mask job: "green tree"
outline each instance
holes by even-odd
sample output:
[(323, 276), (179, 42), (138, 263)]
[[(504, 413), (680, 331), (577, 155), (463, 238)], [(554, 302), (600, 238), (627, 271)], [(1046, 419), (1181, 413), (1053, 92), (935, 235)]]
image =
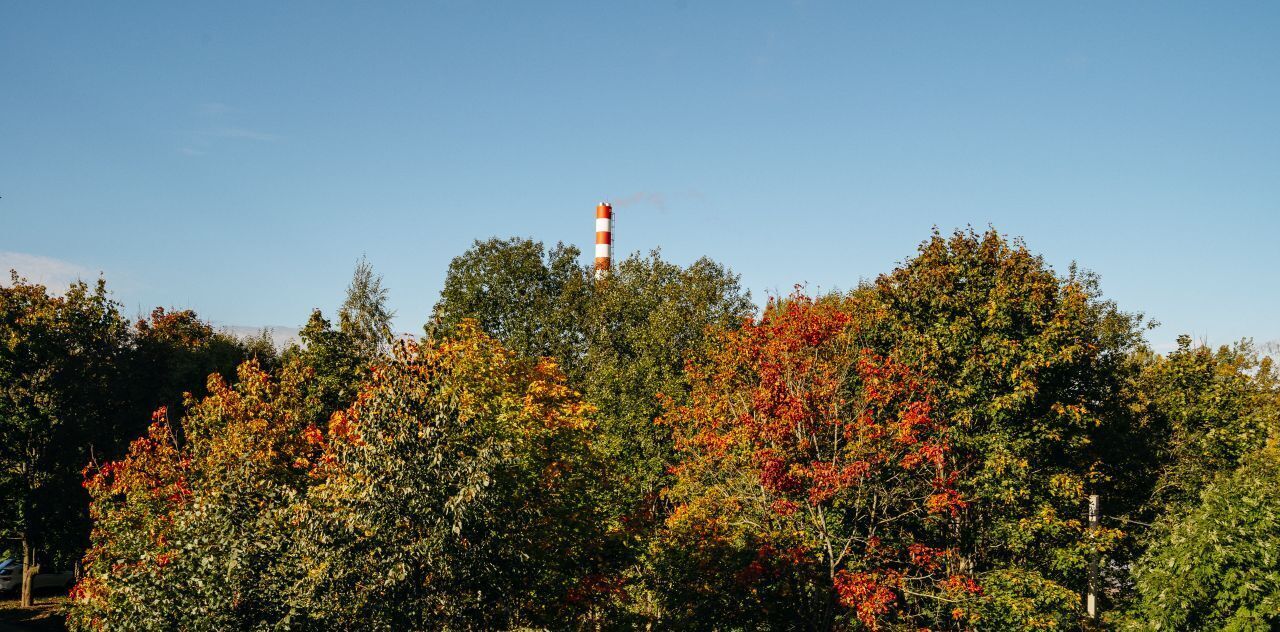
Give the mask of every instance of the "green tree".
[(63, 296), (50, 295), (44, 286), (28, 283), (13, 271), (10, 285), (0, 288), (0, 492), (6, 501), (5, 528), (22, 543), (24, 568), (22, 604), (31, 605), (29, 576), (37, 570), (35, 553), (38, 548), (54, 555), (78, 545), (83, 537), (84, 492), (78, 487), (79, 472), (90, 459), (94, 448), (112, 444), (123, 422), (121, 412), (129, 408), (128, 399), (122, 395), (119, 367), (128, 365), (129, 328), (101, 278), (93, 288), (82, 282), (74, 283)]
[(578, 261), (581, 252), (575, 247), (558, 244), (549, 250), (540, 242), (519, 238), (495, 239), (476, 241), (471, 248), (451, 261), (442, 291), (426, 329), (428, 337), (438, 337), (453, 330), (464, 320), (476, 320), (483, 331), (501, 341), (504, 346), (526, 357), (554, 357), (575, 383), (581, 378), (581, 366), (587, 343), (584, 321), (591, 285), (587, 271)]
[(609, 466), (593, 490), (594, 501), (605, 510), (612, 538), (602, 554), (610, 581), (626, 581), (630, 592), (610, 616), (654, 616), (657, 596), (643, 585), (640, 558), (668, 510), (659, 493), (672, 480), (668, 470), (676, 462), (670, 428), (654, 422), (663, 410), (663, 398), (675, 405), (684, 404), (690, 387), (684, 373), (686, 362), (701, 354), (714, 329), (734, 329), (755, 309), (735, 274), (705, 257), (686, 267), (664, 261), (656, 250), (646, 255), (634, 254), (616, 263), (607, 278), (594, 282), (591, 270), (577, 262), (579, 250), (559, 244), (548, 253), (542, 244), (524, 239), (476, 241), (475, 246), (452, 261), (428, 335), (445, 335), (465, 319), (476, 319), (481, 329), (521, 355), (555, 358), (567, 375), (568, 383), (596, 408), (597, 428), (592, 445)]
[(521, 626), (566, 626), (596, 595), (589, 573), (592, 535), (601, 525), (584, 490), (595, 476), (586, 466), (590, 410), (566, 385), (553, 360), (523, 360), (463, 320), (450, 338), (423, 346), (406, 343), (397, 358), (377, 368), (352, 407), (331, 418), (322, 454), (311, 474), (320, 482), (309, 493), (297, 522), (298, 559), (306, 563), (306, 575), (298, 584), (295, 606), (320, 627), (383, 630), (422, 629), (508, 629)]
[[(1157, 552), (1174, 550), (1170, 538), (1185, 538), (1173, 535), (1173, 525), (1185, 522), (1202, 499), (1207, 487), (1216, 480), (1219, 495), (1238, 493), (1223, 487), (1245, 459), (1263, 449), (1269, 437), (1280, 436), (1280, 379), (1270, 358), (1261, 357), (1248, 341), (1215, 349), (1193, 343), (1189, 336), (1180, 336), (1177, 349), (1162, 357), (1142, 349), (1133, 355), (1132, 362), (1137, 369), (1128, 394), (1139, 427), (1143, 429), (1149, 448), (1140, 451), (1150, 455), (1152, 466), (1141, 471), (1154, 481), (1149, 499), (1135, 513), (1139, 520), (1134, 526), (1154, 521), (1157, 527), (1139, 532), (1125, 542), (1124, 561), (1145, 553), (1147, 560), (1135, 576), (1149, 578), (1135, 586), (1133, 576), (1119, 576), (1111, 592), (1117, 597), (1114, 608), (1133, 612), (1152, 608), (1159, 599), (1153, 578), (1160, 575), (1150, 567)], [(1213, 540), (1221, 536), (1201, 526), (1188, 531)], [(1185, 541), (1184, 553), (1204, 544)], [(1206, 568), (1215, 563), (1206, 559)], [(1166, 555), (1165, 562), (1175, 563)]]
[(1013, 572), (1019, 585), (1040, 586), (1053, 593), (1083, 593), (1088, 559), (1100, 550), (1114, 546), (1122, 534), (1114, 528), (1088, 535), (1082, 520), (1088, 493), (1101, 493), (1111, 511), (1125, 514), (1146, 501), (1152, 476), (1132, 474), (1154, 466), (1141, 427), (1135, 423), (1122, 392), (1129, 377), (1128, 355), (1141, 344), (1140, 317), (1122, 312), (1102, 298), (1096, 277), (1073, 270), (1061, 277), (1019, 241), (1010, 241), (993, 230), (981, 235), (969, 230), (946, 236), (936, 233), (920, 247), (918, 254), (893, 271), (851, 293), (854, 310), (876, 324), (867, 340), (873, 347), (932, 378), (939, 408), (951, 423), (953, 443), (964, 464), (960, 490), (971, 505), (962, 516), (962, 553), (969, 568), (994, 589), (986, 591), (987, 620), (1014, 622), (997, 629), (1026, 629), (1036, 621), (1071, 620), (1078, 610), (1055, 611), (1062, 603), (998, 593), (999, 582), (986, 582), (988, 574)]
[(482, 330), (523, 356), (556, 358), (574, 386), (599, 410), (601, 440), (617, 468), (618, 497), (647, 497), (651, 506), (667, 480), (666, 469), (674, 462), (669, 429), (653, 423), (662, 411), (661, 395), (681, 403), (689, 388), (683, 377), (685, 362), (701, 352), (711, 328), (734, 328), (755, 309), (735, 274), (704, 257), (686, 268), (663, 260), (657, 250), (646, 256), (635, 254), (617, 263), (606, 279), (593, 283), (590, 270), (577, 262), (579, 250), (561, 244), (547, 252), (541, 243), (522, 239), (492, 240), (477, 243), (452, 262), (427, 334), (446, 333), (464, 319), (475, 319)]
[(1163, 357), (1146, 354), (1140, 358), (1141, 369), (1134, 383), (1134, 406), (1160, 447), (1157, 457), (1161, 466), (1158, 481), (1148, 509), (1157, 512), (1171, 510), (1196, 502), (1202, 490), (1217, 474), (1234, 470), (1245, 455), (1255, 452), (1280, 429), (1280, 376), (1270, 358), (1260, 357), (1248, 341), (1215, 349), (1193, 344), (1189, 336), (1179, 336), (1177, 349)]
[(319, 309), (313, 310), (306, 325), (299, 332), (300, 341), (286, 349), (282, 355), (285, 364), (297, 362), (313, 375), (306, 388), (312, 389), (321, 409), (320, 414), (327, 416), (350, 405), (372, 365), (387, 358), (392, 344), (391, 319), (394, 314), (387, 307), (387, 291), (367, 260), (362, 258), (356, 267), (344, 301), (339, 311), (339, 325), (335, 328)]
[(601, 447), (615, 468), (611, 488), (620, 496), (615, 500), (626, 513), (662, 517), (656, 512), (659, 492), (672, 481), (667, 470), (677, 462), (670, 427), (655, 423), (665, 404), (683, 405), (691, 388), (685, 373), (686, 363), (703, 355), (715, 331), (736, 329), (755, 309), (735, 274), (705, 257), (685, 268), (663, 260), (657, 250), (645, 256), (634, 254), (616, 264), (607, 278), (593, 286), (584, 318), (588, 344), (584, 363), (585, 374), (580, 387), (588, 401), (599, 409)]
[(1280, 628), (1280, 492), (1280, 449), (1273, 445), (1248, 455), (1238, 469), (1220, 474), (1199, 493), (1199, 503), (1170, 513), (1158, 523), (1155, 539), (1134, 570), (1139, 597), (1132, 613), (1129, 628), (1152, 630), (1260, 632)]
[(358, 355), (369, 362), (386, 355), (393, 339), (391, 324), (395, 312), (388, 308), (388, 291), (382, 285), (382, 277), (374, 273), (372, 266), (363, 256), (356, 267), (344, 301), (339, 311), (340, 330), (350, 337)]
[(334, 328), (318, 309), (313, 311), (307, 323), (299, 332), (300, 344), (291, 345), (282, 355), (285, 366), (299, 365), (312, 375), (307, 387), (313, 391), (324, 416), (345, 408), (353, 401), (368, 368), (368, 361), (362, 353), (359, 342), (348, 332)]

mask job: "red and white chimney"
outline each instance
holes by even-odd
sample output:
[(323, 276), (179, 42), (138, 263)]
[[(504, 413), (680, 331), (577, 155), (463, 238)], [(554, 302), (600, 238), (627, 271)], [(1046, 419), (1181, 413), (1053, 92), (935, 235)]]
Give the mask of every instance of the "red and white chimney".
[(606, 202), (601, 202), (596, 209), (595, 274), (596, 279), (601, 279), (610, 271), (612, 260), (612, 206)]

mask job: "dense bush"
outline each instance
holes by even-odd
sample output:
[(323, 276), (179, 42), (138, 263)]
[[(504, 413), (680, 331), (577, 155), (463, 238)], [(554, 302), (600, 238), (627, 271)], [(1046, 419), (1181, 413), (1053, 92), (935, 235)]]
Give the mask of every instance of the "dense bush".
[[(190, 312), (157, 311), (131, 329), (104, 291), (80, 285), (61, 298), (17, 279), (0, 296), (1, 431), (7, 433), (5, 493), (21, 507), (12, 526), (74, 551), (78, 523), (56, 537), (46, 529), (57, 520), (47, 490), (65, 490), (85, 462), (93, 530), (68, 621), (77, 630), (375, 629), (913, 629), (1060, 630), (1079, 627), (1090, 562), (1101, 562), (1096, 589), (1106, 616), (1096, 625), (1117, 629), (1262, 630), (1279, 626), (1280, 377), (1247, 342), (1214, 350), (1181, 339), (1177, 350), (1158, 356), (1142, 340), (1141, 319), (1102, 297), (1097, 277), (1073, 269), (1059, 274), (1018, 240), (972, 230), (933, 236), (897, 268), (848, 292), (772, 299), (757, 317), (735, 274), (707, 259), (682, 268), (652, 254), (630, 256), (597, 281), (572, 248), (516, 239), (481, 242), (453, 261), (423, 342), (393, 342), (385, 289), (363, 261), (334, 326), (316, 310), (297, 344), (281, 354), (218, 334)], [(1089, 530), (1083, 515), (1089, 494), (1102, 496), (1103, 522)], [(160, 406), (150, 428), (124, 450), (144, 407)]]
[(492, 628), (567, 620), (587, 611), (596, 600), (590, 589), (591, 550), (600, 522), (591, 505), (592, 464), (587, 447), (590, 409), (569, 389), (553, 363), (521, 360), (464, 322), (456, 338), (429, 346), (405, 345), (394, 358), (375, 367), (351, 406), (317, 427), (315, 398), (307, 396), (308, 371), (294, 364), (278, 383), (251, 363), (242, 366), (236, 387), (213, 378), (209, 396), (192, 404), (184, 420), (186, 441), (176, 440), (162, 414), (124, 460), (103, 466), (89, 480), (95, 524), (92, 547), (86, 557), (87, 578), (78, 585), (72, 623), (78, 629), (189, 629), (354, 628), (395, 630), (477, 626)]

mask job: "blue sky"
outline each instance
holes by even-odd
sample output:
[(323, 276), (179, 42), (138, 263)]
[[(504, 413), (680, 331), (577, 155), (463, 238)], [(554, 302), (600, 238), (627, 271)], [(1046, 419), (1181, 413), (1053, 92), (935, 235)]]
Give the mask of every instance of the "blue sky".
[(618, 200), (616, 243), (623, 252), (661, 247), (666, 257), (683, 264), (705, 254), (737, 270), (758, 300), (803, 281), (820, 288), (848, 287), (892, 268), (936, 227), (992, 226), (1025, 240), (1060, 271), (1073, 260), (1101, 275), (1106, 295), (1165, 324), (1149, 337), (1162, 348), (1183, 331), (1216, 344), (1241, 337), (1280, 340), (1280, 9), (1277, 3), (1017, 3), (657, 2), (596, 3), (153, 3), (0, 3), (0, 262), (49, 281), (102, 271), (130, 313), (156, 305), (190, 307), (221, 325), (297, 325), (317, 306), (331, 312), (362, 253), (385, 275), (401, 331), (418, 331), (437, 296), (448, 261), (478, 237), (518, 235), (591, 247), (595, 202)]

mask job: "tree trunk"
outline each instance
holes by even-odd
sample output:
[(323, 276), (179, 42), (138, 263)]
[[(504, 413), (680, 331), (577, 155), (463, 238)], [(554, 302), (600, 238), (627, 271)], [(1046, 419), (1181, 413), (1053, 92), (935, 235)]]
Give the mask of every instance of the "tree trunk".
[(21, 607), (27, 608), (33, 606), (32, 591), (32, 580), (38, 569), (35, 563), (35, 551), (31, 544), (28, 532), (24, 531), (22, 534), (23, 564), (22, 568)]

